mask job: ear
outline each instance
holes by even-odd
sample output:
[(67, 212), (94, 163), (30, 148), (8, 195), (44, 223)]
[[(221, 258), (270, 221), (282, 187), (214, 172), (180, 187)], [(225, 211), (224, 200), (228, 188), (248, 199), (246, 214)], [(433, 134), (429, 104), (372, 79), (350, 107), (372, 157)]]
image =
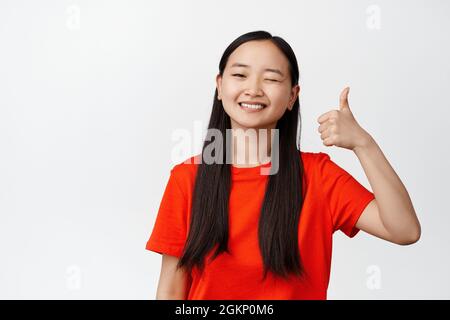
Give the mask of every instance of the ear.
[(218, 92), (218, 100), (221, 100), (221, 92), (222, 78), (220, 74), (217, 74), (216, 79), (216, 84)]
[(291, 93), (289, 101), (289, 103), (288, 107), (289, 111), (291, 111), (296, 100), (299, 95), (300, 90), (300, 86), (297, 84), (291, 89)]

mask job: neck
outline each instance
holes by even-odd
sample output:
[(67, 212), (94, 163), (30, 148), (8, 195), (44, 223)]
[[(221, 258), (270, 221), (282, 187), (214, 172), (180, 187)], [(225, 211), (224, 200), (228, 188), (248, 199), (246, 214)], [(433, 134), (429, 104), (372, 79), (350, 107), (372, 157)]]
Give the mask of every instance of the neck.
[(271, 161), (271, 151), (272, 139), (274, 132), (274, 128), (260, 128), (256, 129), (252, 128), (232, 128), (232, 140), (231, 144), (232, 156), (232, 165), (239, 167), (248, 167), (257, 166)]

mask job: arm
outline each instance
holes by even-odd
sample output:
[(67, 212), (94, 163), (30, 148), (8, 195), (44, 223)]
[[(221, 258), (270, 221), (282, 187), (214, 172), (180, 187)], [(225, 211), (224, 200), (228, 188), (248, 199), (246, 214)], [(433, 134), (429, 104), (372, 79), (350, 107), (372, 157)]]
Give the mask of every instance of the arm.
[(354, 151), (360, 162), (371, 186), (375, 197), (366, 207), (356, 224), (357, 228), (378, 237), (400, 245), (412, 244), (420, 239), (421, 227), (407, 191), (374, 139), (357, 122), (353, 115), (348, 102), (349, 86), (341, 92), (339, 110), (332, 110), (322, 115), (317, 119), (320, 124), (318, 130), (324, 145), (341, 147)]
[(406, 189), (394, 170), (373, 138), (368, 134), (365, 139), (353, 149), (361, 164), (375, 195), (375, 199), (366, 207), (356, 225), (357, 228), (383, 239), (402, 245), (411, 244), (419, 240), (421, 232), (421, 228), (410, 198)]
[(176, 269), (179, 260), (177, 257), (164, 254), (162, 256), (162, 263), (160, 276), (156, 296), (156, 300), (186, 300), (190, 285), (191, 281), (191, 277), (182, 269)]

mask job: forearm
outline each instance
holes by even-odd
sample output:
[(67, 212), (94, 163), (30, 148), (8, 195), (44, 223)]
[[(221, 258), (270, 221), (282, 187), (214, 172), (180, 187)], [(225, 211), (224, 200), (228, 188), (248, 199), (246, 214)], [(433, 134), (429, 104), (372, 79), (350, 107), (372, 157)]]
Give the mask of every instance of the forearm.
[(172, 292), (157, 290), (156, 295), (156, 300), (187, 300), (187, 295), (185, 291), (183, 290), (179, 290)]
[(398, 239), (419, 239), (421, 231), (419, 222), (407, 190), (398, 176), (387, 160), (379, 146), (371, 136), (367, 134), (367, 138), (359, 145), (353, 149), (361, 164), (371, 186), (378, 205), (380, 218), (387, 231), (394, 237)]
[(162, 289), (158, 287), (156, 294), (156, 300), (188, 300), (188, 293), (191, 283), (192, 279), (190, 277), (181, 281), (181, 285), (177, 286), (175, 286), (171, 289)]
[(158, 294), (155, 300), (186, 300), (186, 297), (183, 295), (178, 295), (162, 294)]

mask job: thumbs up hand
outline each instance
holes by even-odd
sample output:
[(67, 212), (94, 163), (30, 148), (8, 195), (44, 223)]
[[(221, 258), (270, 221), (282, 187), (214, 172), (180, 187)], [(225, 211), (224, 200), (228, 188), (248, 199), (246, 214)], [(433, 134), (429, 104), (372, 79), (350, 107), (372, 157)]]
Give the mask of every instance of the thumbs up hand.
[(318, 129), (325, 146), (336, 146), (352, 150), (354, 151), (356, 147), (363, 146), (367, 144), (371, 137), (356, 121), (350, 109), (348, 99), (349, 87), (346, 87), (342, 92), (340, 96), (340, 105), (339, 110), (331, 110), (321, 115), (317, 120), (320, 125)]

